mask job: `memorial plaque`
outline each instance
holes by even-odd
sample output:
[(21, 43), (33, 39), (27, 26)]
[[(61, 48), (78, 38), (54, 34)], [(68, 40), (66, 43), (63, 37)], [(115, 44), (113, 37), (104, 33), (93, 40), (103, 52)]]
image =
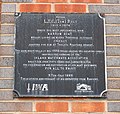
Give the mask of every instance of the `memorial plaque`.
[(71, 14), (67, 13), (60, 14), (52, 13), (18, 13), (15, 15), (16, 21), (16, 29), (15, 37), (16, 35), (15, 48), (15, 72), (14, 91), (18, 97), (103, 97), (103, 94), (106, 90), (106, 77), (105, 54), (104, 25), (104, 18), (99, 14), (81, 14), (75, 13)]

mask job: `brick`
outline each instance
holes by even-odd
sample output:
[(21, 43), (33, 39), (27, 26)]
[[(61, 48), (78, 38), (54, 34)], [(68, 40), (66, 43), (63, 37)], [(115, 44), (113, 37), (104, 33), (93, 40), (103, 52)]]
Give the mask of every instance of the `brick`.
[(20, 7), (20, 12), (50, 12), (51, 10), (51, 5), (49, 4), (21, 4)]
[(116, 15), (106, 15), (105, 18), (106, 23), (109, 24), (120, 24), (120, 16)]
[(120, 34), (120, 26), (106, 26), (106, 34), (109, 35), (116, 35)]
[(2, 11), (0, 11), (5, 13), (8, 12), (15, 12), (16, 10), (16, 5), (14, 4), (4, 4), (3, 2), (2, 7)]
[(120, 46), (107, 46), (107, 55), (111, 55), (109, 56), (116, 55), (120, 55)]
[(108, 44), (112, 44), (112, 45), (116, 44), (120, 44), (120, 36), (108, 36), (106, 37), (107, 43)]
[(68, 110), (68, 103), (66, 102), (38, 102), (40, 103), (36, 103), (36, 111), (39, 112), (67, 112)]
[[(85, 113), (86, 114), (105, 114), (107, 113), (101, 112), (94, 112), (96, 113), (92, 112), (94, 113)], [(80, 113), (79, 112), (79, 114), (80, 114)], [(81, 112), (81, 114), (82, 114), (82, 113)], [(83, 113), (83, 114), (84, 114), (84, 113)]]
[(1, 28), (1, 33), (4, 34), (14, 34), (14, 25), (2, 25)]
[(72, 2), (83, 3), (81, 2), (86, 3), (101, 3), (103, 1), (101, 0), (71, 0), (71, 2)]
[(108, 91), (107, 94), (107, 98), (110, 100), (120, 100), (120, 91)]
[(105, 110), (105, 103), (101, 102), (73, 102), (72, 105), (72, 112), (104, 112)]
[(120, 65), (120, 57), (116, 56), (117, 57), (107, 57), (107, 66), (112, 67), (117, 66), (115, 67), (119, 67)]
[(13, 56), (14, 54), (14, 46), (0, 46), (0, 56)]
[(2, 2), (32, 2), (34, 0), (2, 0)]
[(13, 80), (0, 80), (0, 89), (12, 89), (13, 87)]
[(0, 78), (13, 78), (14, 74), (14, 68), (0, 68)]
[(1, 36), (0, 39), (0, 44), (14, 44), (14, 36), (12, 35), (10, 36)]
[(111, 78), (120, 78), (120, 68), (108, 68), (107, 71), (107, 76)]
[(2, 112), (0, 114), (15, 114), (13, 113), (8, 113), (4, 112), (6, 113)]
[(2, 102), (4, 103), (0, 103), (0, 112), (17, 112), (18, 111), (23, 112), (27, 112), (32, 111), (32, 103), (28, 102)]
[(108, 105), (108, 111), (113, 112), (120, 112), (120, 102), (109, 102)]
[(110, 13), (115, 14), (113, 13), (119, 14), (120, 12), (119, 8), (120, 10), (120, 5), (89, 5), (88, 9), (90, 13), (105, 13), (112, 14)]
[(86, 5), (84, 4), (56, 4), (55, 7), (55, 12), (62, 13), (66, 12), (67, 13), (76, 13), (74, 12), (78, 13), (76, 12), (81, 13), (85, 13), (86, 11)]
[(104, 0), (104, 3), (108, 3), (115, 4), (119, 4), (120, 2), (120, 0)]
[(2, 15), (1, 18), (1, 23), (14, 23), (15, 22), (14, 17), (14, 15)]
[(108, 80), (108, 89), (120, 89), (120, 80)]
[(36, 0), (36, 2), (40, 2), (53, 3), (64, 3), (68, 1), (69, 0)]
[(12, 57), (0, 57), (0, 66), (5, 67), (12, 67), (14, 63), (14, 58)]
[(0, 91), (0, 100), (13, 100), (13, 92), (11, 91)]

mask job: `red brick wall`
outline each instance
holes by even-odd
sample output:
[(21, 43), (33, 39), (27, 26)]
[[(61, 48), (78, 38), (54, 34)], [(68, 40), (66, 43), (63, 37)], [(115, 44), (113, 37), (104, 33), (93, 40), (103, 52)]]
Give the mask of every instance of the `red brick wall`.
[[(1, 21), (1, 26), (0, 49), (0, 114), (39, 114), (52, 114), (50, 113), (59, 114), (89, 114), (87, 113), (96, 114), (116, 114), (120, 113), (120, 0), (2, 0)], [(108, 88), (107, 99), (103, 99), (95, 98), (97, 99), (83, 98), (14, 98), (13, 100), (13, 93), (14, 67), (14, 13), (16, 12), (63, 12), (72, 13), (76, 12), (81, 13), (105, 13), (106, 23), (105, 27), (106, 25), (107, 57), (107, 65), (108, 81), (108, 85), (107, 83)]]

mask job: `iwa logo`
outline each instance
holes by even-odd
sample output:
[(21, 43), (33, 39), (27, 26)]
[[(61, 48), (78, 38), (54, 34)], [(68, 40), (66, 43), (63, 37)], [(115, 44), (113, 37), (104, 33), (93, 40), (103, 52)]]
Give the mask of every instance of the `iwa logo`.
[(27, 86), (27, 92), (34, 91), (48, 91), (48, 84), (33, 84), (35, 83), (32, 84), (28, 83)]

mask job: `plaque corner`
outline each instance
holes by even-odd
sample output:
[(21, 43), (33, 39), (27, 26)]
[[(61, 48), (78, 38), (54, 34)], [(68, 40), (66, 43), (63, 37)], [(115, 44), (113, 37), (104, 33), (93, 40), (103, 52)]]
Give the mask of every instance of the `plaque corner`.
[(107, 90), (105, 90), (101, 92), (100, 97), (102, 97), (106, 98), (107, 96)]
[(98, 13), (98, 17), (101, 19), (104, 19), (105, 18), (105, 14), (103, 13)]
[(17, 12), (14, 14), (15, 18), (19, 18), (21, 15), (21, 13), (19, 12)]
[(13, 90), (13, 97), (16, 98), (20, 96), (19, 92), (17, 90)]

